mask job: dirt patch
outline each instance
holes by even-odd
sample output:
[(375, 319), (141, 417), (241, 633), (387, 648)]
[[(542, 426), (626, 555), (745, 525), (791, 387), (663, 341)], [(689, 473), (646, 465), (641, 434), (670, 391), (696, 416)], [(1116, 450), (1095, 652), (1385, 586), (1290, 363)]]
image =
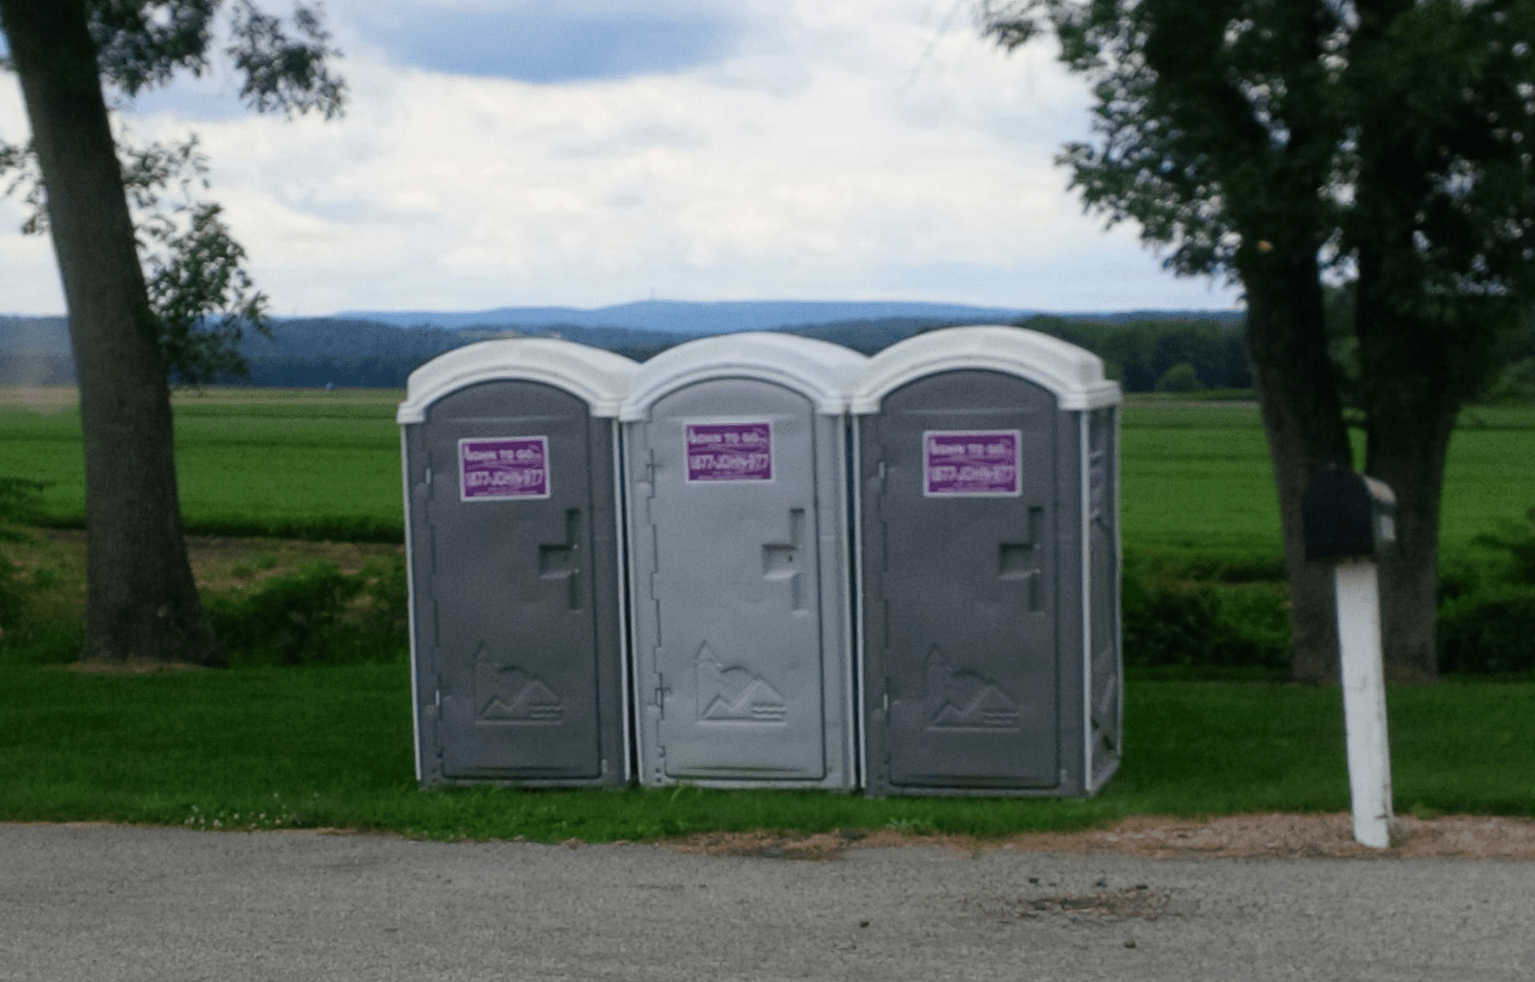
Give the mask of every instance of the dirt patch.
[(245, 585), (271, 576), (289, 573), (315, 562), (329, 563), (345, 574), (355, 574), (372, 561), (405, 553), (403, 545), (389, 544), (229, 538), (202, 536), (188, 536), (187, 545), (194, 576), (200, 587), (218, 590)]
[[(941, 837), (917, 837), (886, 830), (871, 832), (855, 829), (844, 829), (836, 832), (809, 834), (760, 831), (702, 833), (664, 841), (663, 845), (679, 852), (717, 855), (799, 860), (826, 860), (836, 858), (851, 846), (896, 847), (908, 845), (932, 845)], [(957, 841), (943, 836), (943, 845), (953, 845)]]
[[(329, 562), (344, 574), (355, 574), (371, 561), (403, 554), (404, 545), (394, 544), (334, 542), (205, 536), (186, 536), (186, 545), (195, 580), (204, 589), (223, 590), (252, 583), (268, 577), (292, 572), (314, 562)], [(42, 534), (50, 542), (84, 555), (86, 533), (82, 530), (45, 530)]]
[(1535, 859), (1535, 821), (1513, 818), (1452, 816), (1427, 820), (1409, 816), (1397, 817), (1390, 848), (1381, 851), (1360, 844), (1353, 839), (1351, 817), (1346, 813), (1319, 815), (1280, 814), (1235, 816), (1199, 822), (1145, 816), (1126, 819), (1111, 828), (1068, 834), (1039, 833), (1015, 836), (1001, 842), (1000, 848), (1096, 853), (1130, 854), (1161, 858), (1201, 855), (1225, 857), (1348, 857), (1361, 856)]
[(1229, 858), (1365, 857), (1535, 860), (1535, 821), (1514, 818), (1453, 816), (1430, 819), (1402, 816), (1397, 819), (1390, 848), (1376, 851), (1353, 840), (1350, 815), (1344, 813), (1317, 815), (1274, 814), (1237, 816), (1203, 821), (1150, 816), (1131, 817), (1105, 828), (1069, 833), (1023, 833), (992, 839), (945, 835), (920, 835), (894, 830), (852, 830), (804, 835), (764, 832), (700, 834), (667, 842), (669, 848), (684, 852), (780, 859), (829, 860), (855, 848), (937, 847), (975, 854), (996, 850), (1131, 855), (1162, 859), (1202, 856)]
[(73, 387), (43, 386), (11, 386), (0, 386), (0, 404), (21, 406), (43, 409), (56, 409), (78, 405), (78, 390)]

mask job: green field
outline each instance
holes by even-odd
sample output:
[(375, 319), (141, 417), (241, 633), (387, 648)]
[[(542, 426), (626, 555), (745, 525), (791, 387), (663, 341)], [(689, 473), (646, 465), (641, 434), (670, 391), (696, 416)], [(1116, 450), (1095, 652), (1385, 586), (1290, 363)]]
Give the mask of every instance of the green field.
[[(1122, 421), (1122, 519), (1127, 549), (1195, 548), (1200, 550), (1271, 551), (1277, 556), (1280, 548), (1277, 500), (1257, 406), (1250, 403), (1174, 404), (1130, 399)], [(1535, 407), (1497, 407), (1467, 409), (1452, 441), (1447, 471), (1442, 519), (1442, 539), (1446, 555), (1460, 552), (1476, 537), (1509, 522), (1518, 523), (1535, 503)]]
[[(175, 400), (178, 477), (187, 531), (207, 534), (387, 541), (403, 541), (399, 429), (393, 415), (403, 393), (365, 390), (333, 392), (249, 389), (178, 394)], [(26, 477), (47, 482), (42, 523), (62, 527), (84, 527), (84, 469), (78, 408), (72, 406), (11, 404), (0, 404), (0, 475)]]
[[(402, 393), (385, 391), (306, 391), (243, 389), (176, 396), (178, 463), (185, 520), (190, 531), (215, 534), (402, 541), (399, 430), (392, 417)], [(1122, 435), (1122, 512), (1127, 552), (1192, 551), (1279, 557), (1278, 516), (1270, 466), (1256, 407), (1250, 403), (1181, 403), (1131, 399), (1124, 409)], [(1518, 522), (1535, 501), (1535, 406), (1468, 409), (1451, 446), (1443, 519), (1444, 552), (1450, 557), (1502, 523)], [(44, 502), (46, 524), (80, 528), (85, 514), (78, 411), (71, 406), (27, 406), (13, 401), (0, 405), (0, 474), (49, 481)]]

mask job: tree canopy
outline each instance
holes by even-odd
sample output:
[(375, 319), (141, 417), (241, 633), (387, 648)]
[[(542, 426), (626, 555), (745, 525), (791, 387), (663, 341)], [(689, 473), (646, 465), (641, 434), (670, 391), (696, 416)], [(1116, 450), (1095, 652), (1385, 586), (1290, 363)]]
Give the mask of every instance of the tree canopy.
[[(266, 331), (267, 300), (245, 268), (246, 254), (224, 218), (221, 206), (203, 196), (210, 189), (208, 161), (195, 134), (179, 142), (136, 144), (123, 125), (116, 126), (116, 142), (153, 310), (158, 324), (161, 355), (173, 381), (194, 384), (243, 375), (246, 367), (238, 347), (245, 330)], [(330, 119), (343, 111), (345, 84), (331, 72), (326, 59), (336, 55), (316, 8), (300, 5), (294, 10), (292, 30), (247, 0), (237, 0), (227, 19), (223, 52), (242, 76), (240, 98), (254, 111), (299, 114), (315, 111)], [(220, 2), (205, 0), (178, 3), (161, 0), (93, 0), (88, 5), (90, 34), (96, 45), (101, 78), (116, 90), (118, 107), (126, 109), (141, 92), (170, 83), (179, 71), (199, 76), (209, 69)], [(46, 189), (31, 142), (10, 143), (0, 133), (0, 192), (22, 197), (32, 209), (21, 230), (28, 235), (48, 232)]]
[(1114, 222), (1134, 220), (1146, 242), (1166, 247), (1165, 260), (1177, 273), (1237, 277), (1284, 236), (1310, 230), (1332, 280), (1357, 278), (1362, 254), (1389, 253), (1383, 272), (1399, 307), (1443, 311), (1454, 305), (1516, 307), (1535, 285), (1535, 50), (1535, 6), (1521, 0), (1065, 0), (983, 0), (984, 29), (1009, 50), (1053, 28), (1066, 64), (1094, 84), (1094, 141), (1070, 143), (1059, 157), (1086, 203)]
[(1329, 595), (1319, 570), (1303, 561), (1298, 499), (1312, 467), (1352, 461), (1338, 377), (1330, 358), (1324, 285), (1348, 285), (1350, 349), (1358, 364), (1356, 397), (1366, 416), (1366, 470), (1394, 485), (1401, 504), (1403, 556), (1382, 565), (1388, 673), (1405, 680), (1433, 677), (1434, 570), (1444, 461), (1456, 412), (1487, 384), (1519, 328), (1535, 287), (1535, 7), (1526, 0), (980, 0), (982, 30), (1007, 50), (1053, 34), (1065, 64), (1094, 86), (1093, 138), (1067, 146), (1058, 158), (1087, 205), (1112, 223), (1132, 220), (1178, 274), (1224, 276), (1243, 284), (1248, 308), (1247, 334), (1279, 489), (1293, 604), (1298, 677), (1317, 682), (1336, 676)]
[[(176, 183), (188, 191), (200, 182), (204, 168), (195, 143), (135, 150), (121, 147), (113, 134), (105, 88), (126, 100), (185, 71), (198, 75), (209, 67), (220, 0), (0, 0), (0, 21), (33, 129), (30, 149), (7, 149), (9, 164), (24, 167), (30, 154), (41, 182), (30, 192), (53, 241), (68, 309), (71, 346), (78, 375), (86, 467), (87, 565), (86, 637), (82, 659), (219, 662), (218, 650), (204, 619), (182, 536), (167, 369), (197, 374), (227, 363), (230, 333), (261, 310), (241, 267), (243, 256), (212, 206), (191, 199), (178, 213), (153, 215), (162, 193)], [(326, 64), (334, 54), (314, 7), (297, 6), (290, 25), (245, 0), (228, 4), (227, 37), (219, 43), (241, 80), (240, 98), (255, 111), (339, 112), (345, 89)], [(203, 314), (222, 306), (230, 314), (205, 331)], [(152, 214), (136, 230), (128, 198)]]

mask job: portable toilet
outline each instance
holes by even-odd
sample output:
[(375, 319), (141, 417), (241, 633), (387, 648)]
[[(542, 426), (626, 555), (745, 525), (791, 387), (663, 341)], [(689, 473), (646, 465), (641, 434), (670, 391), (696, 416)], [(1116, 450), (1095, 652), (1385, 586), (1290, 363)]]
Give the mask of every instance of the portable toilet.
[(834, 344), (782, 334), (744, 333), (698, 339), (662, 352), (641, 366), (622, 411), (626, 451), (638, 759), (642, 784), (662, 785), (680, 781), (719, 787), (856, 787), (849, 515), (847, 401), (867, 358)]
[(423, 785), (481, 781), (532, 786), (613, 786), (630, 780), (618, 493), (619, 437), (616, 417), (637, 364), (616, 354), (554, 338), (488, 340), (450, 351), (413, 371), (397, 417), (402, 433), (418, 781)]
[(1095, 355), (1049, 336), (1015, 327), (983, 326), (944, 329), (914, 336), (874, 355), (850, 406), (856, 422), (863, 746), (867, 789), (872, 795), (1090, 795), (1116, 771), (1121, 751), (1121, 682), (1117, 435), (1120, 392)]

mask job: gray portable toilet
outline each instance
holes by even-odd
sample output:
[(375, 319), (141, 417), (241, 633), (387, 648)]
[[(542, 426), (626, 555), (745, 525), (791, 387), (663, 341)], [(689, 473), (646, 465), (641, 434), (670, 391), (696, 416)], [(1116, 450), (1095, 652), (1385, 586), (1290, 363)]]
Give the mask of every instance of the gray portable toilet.
[(629, 514), (637, 743), (641, 782), (653, 786), (683, 781), (718, 787), (856, 787), (846, 399), (868, 359), (838, 345), (783, 334), (744, 333), (698, 339), (663, 352), (642, 365), (623, 409)]
[(860, 607), (864, 765), (870, 795), (1091, 795), (1115, 772), (1120, 756), (1122, 663), (1119, 626), (1118, 427), (1119, 386), (1105, 379), (1099, 358), (1050, 336), (1018, 328), (987, 326), (944, 329), (912, 337), (874, 356), (853, 401), (859, 474)]
[(483, 781), (531, 786), (621, 785), (630, 779), (618, 496), (619, 448), (617, 414), (637, 364), (619, 355), (555, 338), (489, 340), (450, 351), (413, 371), (397, 415), (402, 431), (418, 781), (423, 785)]

